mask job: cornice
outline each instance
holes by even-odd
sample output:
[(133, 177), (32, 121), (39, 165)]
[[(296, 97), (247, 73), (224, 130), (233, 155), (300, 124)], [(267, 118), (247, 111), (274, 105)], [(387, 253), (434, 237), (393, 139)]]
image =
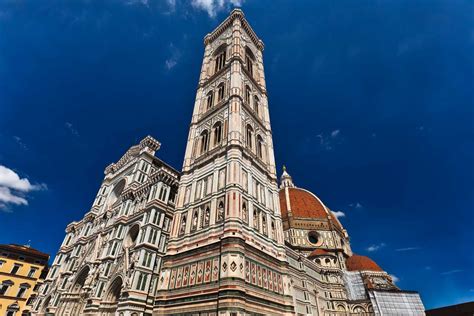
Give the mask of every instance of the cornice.
[(263, 51), (264, 47), (263, 41), (259, 39), (255, 32), (253, 30), (248, 22), (245, 18), (243, 11), (240, 9), (234, 9), (226, 19), (213, 31), (205, 36), (204, 40), (204, 44), (206, 45), (213, 41), (226, 30), (231, 26), (234, 20), (238, 19), (241, 21), (243, 29), (247, 32), (250, 37), (252, 41), (260, 51)]

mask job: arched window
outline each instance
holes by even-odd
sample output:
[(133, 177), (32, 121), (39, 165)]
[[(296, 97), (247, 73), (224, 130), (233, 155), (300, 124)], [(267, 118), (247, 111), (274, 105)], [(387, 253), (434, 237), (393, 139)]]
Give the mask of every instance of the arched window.
[(256, 146), (258, 159), (259, 158), (263, 160), (264, 144), (263, 138), (259, 135), (257, 137), (257, 141)]
[(204, 212), (204, 215), (202, 227), (206, 227), (209, 226), (210, 218), (210, 208), (208, 207), (207, 206)]
[(254, 110), (258, 117), (259, 113), (259, 99), (256, 95), (254, 98)]
[(251, 50), (247, 47), (246, 50), (245, 62), (246, 64), (246, 69), (253, 77), (253, 63), (255, 59), (255, 58)]
[(223, 68), (224, 68), (226, 59), (226, 48), (227, 47), (223, 46), (216, 51), (215, 64), (215, 72), (217, 72)]
[(222, 83), (218, 86), (218, 102), (222, 101), (224, 98), (225, 89), (225, 85), (226, 84)]
[(247, 84), (245, 87), (245, 101), (250, 107), (251, 93), (251, 89)]
[(221, 122), (218, 122), (214, 125), (213, 130), (213, 144), (214, 146), (219, 145), (222, 139), (222, 126)]
[(186, 214), (183, 214), (181, 218), (181, 224), (180, 228), (179, 235), (183, 235), (185, 233), (186, 227)]
[(246, 202), (243, 202), (242, 207), (242, 216), (245, 223), (248, 223), (248, 214)]
[(198, 213), (198, 209), (195, 209), (193, 213), (191, 229), (191, 231), (195, 231), (197, 229), (198, 223), (198, 218), (199, 214)]
[(208, 91), (207, 98), (207, 110), (211, 109), (213, 105), (213, 96), (214, 94), (212, 90), (209, 93)]
[(223, 201), (220, 201), (218, 205), (217, 214), (217, 222), (223, 221), (224, 217), (224, 205)]
[(253, 136), (253, 128), (249, 125), (247, 125), (246, 132), (246, 142), (247, 146), (251, 149), (253, 148), (253, 140), (252, 142)]
[(201, 137), (201, 149), (200, 153), (202, 154), (206, 152), (208, 149), (208, 143), (209, 137), (208, 132), (209, 131), (205, 130), (201, 133), (200, 139)]
[(264, 212), (262, 215), (262, 228), (263, 234), (267, 235), (267, 226), (266, 215)]

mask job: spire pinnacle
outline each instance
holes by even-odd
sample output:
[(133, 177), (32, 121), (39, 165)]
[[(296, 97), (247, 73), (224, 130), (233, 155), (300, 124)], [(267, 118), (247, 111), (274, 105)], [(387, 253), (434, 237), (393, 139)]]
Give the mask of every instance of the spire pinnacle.
[(280, 178), (280, 188), (291, 187), (295, 187), (294, 182), (293, 184), (292, 178), (288, 173), (285, 165), (283, 165), (283, 170), (282, 174)]

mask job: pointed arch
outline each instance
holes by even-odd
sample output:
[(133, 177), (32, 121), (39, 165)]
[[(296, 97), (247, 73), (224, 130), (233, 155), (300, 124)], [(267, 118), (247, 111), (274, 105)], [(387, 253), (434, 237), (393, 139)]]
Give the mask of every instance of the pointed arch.
[(214, 91), (212, 90), (208, 92), (206, 96), (206, 109), (208, 110), (212, 108), (214, 104), (213, 100), (214, 96)]
[(121, 276), (116, 276), (110, 284), (103, 299), (105, 302), (112, 303), (118, 303), (119, 300), (121, 295), (123, 280)]
[(209, 141), (209, 132), (206, 130), (205, 130), (201, 132), (200, 139), (200, 154), (201, 154), (205, 153), (208, 149)]
[(246, 127), (246, 144), (248, 148), (253, 149), (253, 138), (254, 132), (252, 127), (249, 123)]
[(249, 85), (246, 85), (245, 88), (245, 101), (246, 103), (250, 108), (251, 104), (251, 95), (252, 91)]
[(218, 88), (218, 97), (217, 102), (219, 102), (223, 100), (225, 95), (225, 83), (223, 82), (219, 84), (217, 90)]
[(79, 293), (85, 284), (85, 283), (90, 271), (90, 267), (87, 265), (83, 267), (77, 275), (74, 281), (72, 288), (72, 292), (75, 293)]
[(221, 143), (222, 139), (222, 123), (220, 122), (216, 122), (213, 127), (213, 146), (215, 146)]
[(258, 97), (259, 96), (254, 96), (254, 103), (253, 107), (256, 114), (258, 117), (260, 114), (260, 101)]
[(261, 135), (258, 135), (256, 141), (256, 149), (258, 158), (259, 158), (262, 160), (264, 160), (264, 156), (265, 148), (264, 141)]

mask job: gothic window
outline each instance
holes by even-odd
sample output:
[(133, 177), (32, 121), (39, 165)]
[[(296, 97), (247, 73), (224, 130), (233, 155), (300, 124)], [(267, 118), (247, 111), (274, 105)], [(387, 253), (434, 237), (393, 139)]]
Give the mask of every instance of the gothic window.
[(222, 83), (218, 86), (218, 99), (217, 101), (219, 102), (223, 100), (224, 99), (225, 85), (226, 84)]
[(219, 144), (221, 144), (220, 143), (222, 139), (222, 126), (221, 122), (218, 122), (214, 125), (213, 130), (214, 136), (213, 134), (214, 141), (213, 145), (215, 146)]
[(210, 210), (209, 206), (206, 206), (206, 208), (204, 212), (203, 219), (203, 223), (202, 227), (207, 227), (209, 226), (210, 218)]
[(198, 209), (195, 209), (193, 212), (192, 220), (191, 231), (195, 232), (198, 226)]
[(224, 217), (224, 205), (223, 201), (220, 201), (218, 205), (217, 212), (217, 222), (219, 222), (223, 221)]
[(226, 170), (225, 168), (219, 170), (218, 189), (220, 189), (224, 187), (225, 186)]
[(257, 155), (259, 159), (263, 160), (264, 144), (263, 137), (262, 139), (261, 135), (258, 135), (257, 138), (257, 142), (256, 146), (257, 151)]
[(256, 95), (254, 98), (254, 110), (258, 117), (259, 113), (259, 99)]
[(248, 173), (245, 171), (243, 171), (242, 174), (242, 180), (243, 190), (247, 192), (248, 192)]
[(248, 214), (247, 205), (245, 201), (242, 204), (242, 216), (243, 220), (247, 225), (248, 223)]
[(253, 149), (253, 128), (249, 125), (247, 125), (246, 130), (246, 142), (248, 148)]
[(201, 133), (201, 154), (205, 153), (208, 149), (208, 143), (209, 137), (208, 132), (209, 131), (205, 130)]
[(194, 200), (200, 200), (202, 195), (202, 180), (198, 180), (196, 186), (195, 192), (195, 196)]
[(250, 49), (246, 48), (246, 57), (245, 55), (246, 70), (251, 74), (249, 75), (253, 76), (253, 62), (255, 59), (254, 55), (253, 54)]
[(138, 272), (138, 277), (136, 289), (141, 291), (145, 291), (148, 277), (148, 274), (142, 272)]
[(259, 211), (255, 209), (253, 211), (253, 227), (258, 230), (259, 228), (259, 213), (258, 215)]
[(271, 238), (274, 239), (275, 239), (275, 223), (273, 219), (271, 222)]
[(215, 59), (215, 72), (217, 72), (222, 69), (225, 65), (226, 57), (226, 47), (224, 46), (219, 49), (218, 50)]
[(245, 100), (246, 104), (250, 106), (251, 102), (250, 103), (251, 97), (251, 89), (247, 84), (245, 87)]
[(213, 105), (213, 96), (214, 94), (212, 90), (209, 92), (208, 93), (206, 99), (207, 100), (206, 105), (207, 103), (207, 110), (211, 109)]
[(262, 213), (262, 230), (264, 235), (267, 235), (267, 225), (266, 214), (264, 213)]
[(185, 233), (186, 227), (186, 214), (182, 214), (181, 220), (181, 224), (180, 228), (179, 235), (183, 235)]

